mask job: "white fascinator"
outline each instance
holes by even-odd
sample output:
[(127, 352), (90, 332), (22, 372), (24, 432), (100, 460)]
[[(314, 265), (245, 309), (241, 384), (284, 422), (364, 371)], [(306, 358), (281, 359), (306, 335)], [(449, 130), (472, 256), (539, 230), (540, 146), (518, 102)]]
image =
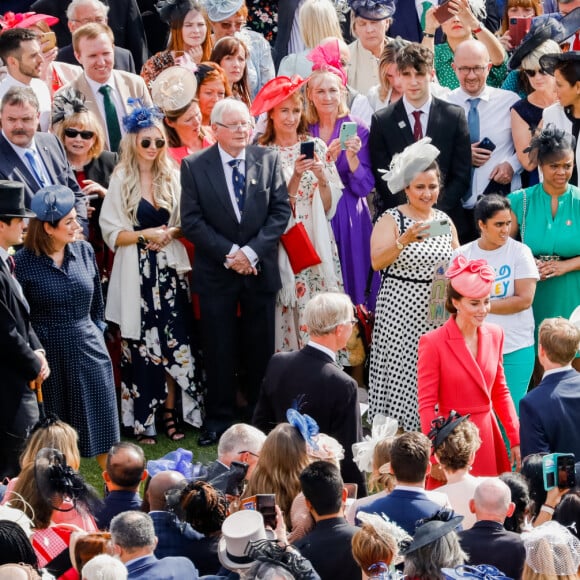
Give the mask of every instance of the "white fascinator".
[(367, 435), (363, 441), (356, 443), (352, 445), (353, 459), (360, 471), (370, 473), (373, 467), (373, 458), (374, 450), (378, 442), (386, 438), (395, 436), (398, 429), (398, 420), (378, 414), (373, 419), (372, 428), (370, 437)]

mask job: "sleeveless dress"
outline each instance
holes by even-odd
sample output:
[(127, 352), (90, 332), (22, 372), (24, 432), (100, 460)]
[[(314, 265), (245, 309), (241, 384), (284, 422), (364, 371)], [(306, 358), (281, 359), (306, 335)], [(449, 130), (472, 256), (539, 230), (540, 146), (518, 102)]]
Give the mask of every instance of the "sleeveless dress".
[[(369, 383), (369, 422), (378, 413), (397, 419), (400, 427), (407, 431), (420, 430), (417, 396), (418, 341), (423, 334), (440, 326), (447, 316), (442, 308), (445, 284), (443, 274), (452, 255), (452, 235), (429, 237), (421, 243), (412, 243), (405, 247), (392, 265), (381, 272), (382, 284), (378, 294), (370, 360)], [(403, 214), (398, 209), (392, 208), (384, 212), (392, 217), (396, 222), (401, 234), (416, 222)], [(436, 315), (429, 318), (432, 289), (438, 292), (439, 303)], [(434, 209), (434, 220), (447, 219), (446, 213)], [(435, 285), (433, 283), (436, 273), (441, 282)]]

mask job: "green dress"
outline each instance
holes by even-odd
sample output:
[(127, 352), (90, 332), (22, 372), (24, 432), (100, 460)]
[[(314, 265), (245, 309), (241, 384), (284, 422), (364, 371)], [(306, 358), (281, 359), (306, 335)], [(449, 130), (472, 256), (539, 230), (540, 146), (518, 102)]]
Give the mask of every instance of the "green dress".
[[(552, 219), (551, 210), (551, 198), (543, 189), (542, 183), (523, 190), (518, 190), (508, 195), (521, 232), (524, 209), (524, 192), (526, 196), (525, 229), (522, 241), (529, 246), (534, 256), (547, 255), (559, 255), (563, 260), (580, 256), (580, 189), (570, 184), (565, 193), (559, 197), (556, 216)], [(580, 270), (576, 270), (562, 276), (558, 276), (538, 282), (533, 303), (533, 309), (537, 334), (538, 325), (546, 318), (559, 316), (567, 318), (580, 303)]]

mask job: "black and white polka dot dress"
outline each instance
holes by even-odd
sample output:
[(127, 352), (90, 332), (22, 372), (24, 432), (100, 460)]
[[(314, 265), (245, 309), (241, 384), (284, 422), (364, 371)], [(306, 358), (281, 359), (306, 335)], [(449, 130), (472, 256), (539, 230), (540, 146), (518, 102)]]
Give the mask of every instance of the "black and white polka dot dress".
[[(377, 301), (369, 373), (369, 421), (378, 413), (397, 419), (400, 427), (407, 431), (420, 429), (417, 399), (417, 370), (419, 337), (443, 323), (428, 322), (428, 311), (435, 268), (449, 262), (452, 253), (451, 234), (431, 237), (420, 243), (412, 243), (405, 247), (395, 262), (382, 272), (382, 282)], [(400, 228), (401, 213), (394, 207), (385, 212), (393, 217)], [(405, 230), (412, 226), (416, 221), (402, 215)], [(435, 220), (445, 219), (447, 214), (435, 209)]]

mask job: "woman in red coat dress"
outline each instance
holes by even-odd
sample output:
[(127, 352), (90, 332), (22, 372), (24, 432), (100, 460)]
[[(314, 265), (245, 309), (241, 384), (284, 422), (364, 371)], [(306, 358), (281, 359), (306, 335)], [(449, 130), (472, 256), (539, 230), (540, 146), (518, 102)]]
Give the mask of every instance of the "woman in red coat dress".
[(494, 270), (483, 260), (468, 260), (463, 256), (457, 256), (446, 272), (448, 281), (446, 308), (452, 315), (444, 325), (424, 335), (419, 341), (418, 386), (419, 413), (423, 432), (428, 434), (433, 418), (442, 415), (447, 416), (452, 409), (461, 414), (471, 414), (471, 419), (479, 428), (482, 445), (476, 455), (471, 474), (477, 476), (494, 476), (512, 469), (496, 417), (501, 421), (510, 442), (512, 461), (519, 470), (520, 460), (519, 437), (519, 423), (515, 408), (506, 384), (502, 361), (503, 331), (499, 326), (483, 322), (490, 310), (490, 290), (494, 280)]

